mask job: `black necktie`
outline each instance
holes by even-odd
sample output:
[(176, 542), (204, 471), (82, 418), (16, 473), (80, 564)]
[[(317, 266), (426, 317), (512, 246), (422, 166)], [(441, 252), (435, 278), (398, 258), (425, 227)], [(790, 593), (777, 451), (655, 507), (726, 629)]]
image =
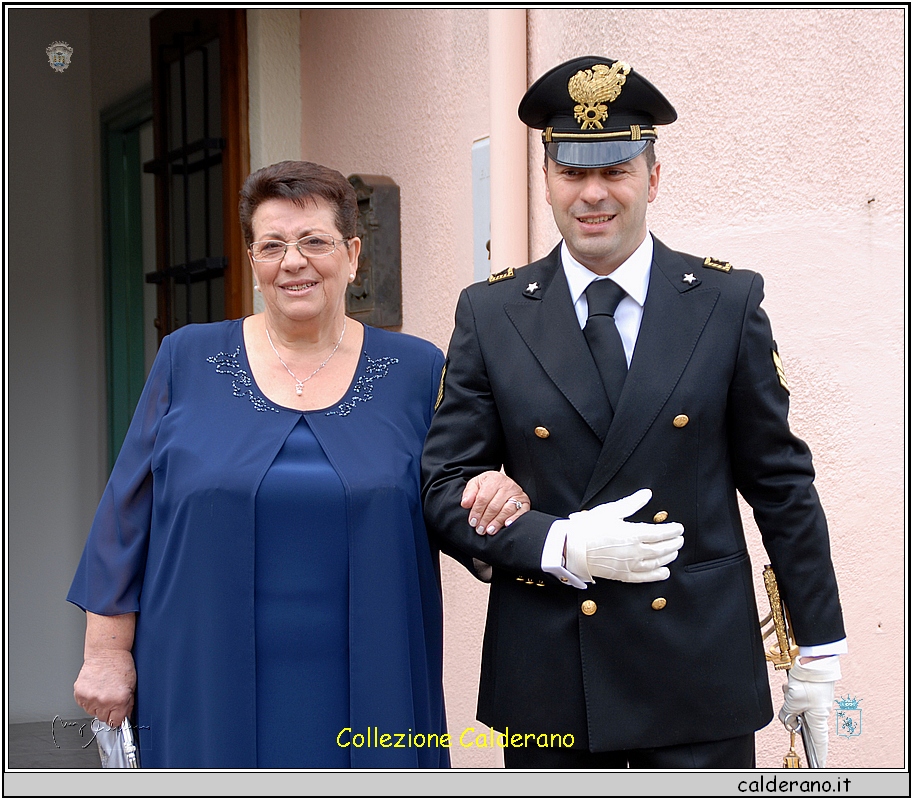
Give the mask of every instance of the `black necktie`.
[(606, 394), (613, 410), (617, 409), (618, 402), (626, 376), (628, 367), (622, 342), (614, 318), (615, 311), (622, 298), (626, 296), (626, 292), (612, 280), (596, 280), (591, 283), (585, 292), (589, 308), (587, 322), (583, 332), (603, 382)]

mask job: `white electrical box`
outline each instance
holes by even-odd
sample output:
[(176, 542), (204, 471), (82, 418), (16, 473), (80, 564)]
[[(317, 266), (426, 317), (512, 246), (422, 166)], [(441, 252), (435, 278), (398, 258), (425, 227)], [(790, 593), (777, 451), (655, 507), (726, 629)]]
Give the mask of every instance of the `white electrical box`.
[(486, 281), (491, 271), (490, 246), (490, 223), (491, 217), (490, 194), (490, 139), (486, 137), (473, 143), (472, 148), (472, 191), (473, 213), (473, 248), (474, 262), (473, 281)]

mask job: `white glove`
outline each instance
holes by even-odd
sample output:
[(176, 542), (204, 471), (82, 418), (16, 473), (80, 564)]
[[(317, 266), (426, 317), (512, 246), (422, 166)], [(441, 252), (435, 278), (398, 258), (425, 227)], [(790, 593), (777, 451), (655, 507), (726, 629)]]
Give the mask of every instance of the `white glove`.
[(789, 671), (787, 684), (783, 686), (784, 702), (778, 717), (791, 730), (795, 729), (798, 715), (803, 715), (806, 734), (811, 740), (815, 750), (819, 768), (825, 768), (828, 748), (828, 721), (833, 702), (835, 682), (841, 677), (838, 655), (813, 660), (801, 665), (798, 657)]
[(566, 534), (566, 564), (568, 570), (583, 580), (593, 583), (595, 577), (638, 583), (665, 580), (671, 575), (666, 565), (675, 559), (684, 542), (682, 525), (678, 523), (644, 523), (626, 522), (625, 518), (633, 514), (649, 502), (652, 496), (651, 489), (642, 489), (627, 497), (600, 505), (590, 510), (575, 513), (561, 523)]

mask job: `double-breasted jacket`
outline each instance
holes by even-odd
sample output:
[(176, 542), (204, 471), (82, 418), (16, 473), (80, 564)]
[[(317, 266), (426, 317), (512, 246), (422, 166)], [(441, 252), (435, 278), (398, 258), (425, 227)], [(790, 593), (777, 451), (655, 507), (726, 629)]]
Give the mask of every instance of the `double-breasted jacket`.
[[(723, 739), (748, 733), (770, 722), (772, 708), (749, 559), (737, 498), (738, 493), (751, 505), (800, 645), (839, 641), (844, 633), (824, 514), (816, 492), (810, 451), (787, 425), (789, 394), (767, 317), (761, 306), (764, 285), (760, 275), (670, 250), (656, 239), (641, 329), (614, 417), (575, 314), (560, 259), (560, 247), (541, 260), (465, 289), (460, 297), (440, 397), (423, 454), (423, 497), (428, 528), (456, 549), (493, 566), (482, 661), (477, 717), (492, 728), (514, 732), (573, 734), (575, 746), (604, 751)], [(541, 554), (552, 521), (647, 487), (653, 498), (632, 520), (648, 522), (664, 518), (684, 524), (684, 544), (666, 581), (638, 584), (599, 579), (580, 591), (541, 571)], [(530, 494), (532, 510), (494, 536), (480, 536), (469, 527), (459, 496), (470, 476), (502, 466)]]

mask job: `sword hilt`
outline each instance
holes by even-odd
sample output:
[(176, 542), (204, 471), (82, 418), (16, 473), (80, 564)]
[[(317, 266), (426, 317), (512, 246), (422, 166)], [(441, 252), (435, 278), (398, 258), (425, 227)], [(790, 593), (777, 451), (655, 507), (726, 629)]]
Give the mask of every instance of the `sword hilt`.
[[(763, 578), (769, 601), (771, 613), (761, 621), (762, 637), (765, 641), (772, 633), (776, 633), (776, 645), (769, 648), (764, 657), (772, 663), (777, 670), (787, 670), (791, 667), (793, 659), (798, 653), (798, 647), (790, 643), (790, 636), (787, 621), (774, 572), (771, 565), (766, 565), (763, 572)], [(763, 629), (768, 622), (772, 622), (772, 628)]]

